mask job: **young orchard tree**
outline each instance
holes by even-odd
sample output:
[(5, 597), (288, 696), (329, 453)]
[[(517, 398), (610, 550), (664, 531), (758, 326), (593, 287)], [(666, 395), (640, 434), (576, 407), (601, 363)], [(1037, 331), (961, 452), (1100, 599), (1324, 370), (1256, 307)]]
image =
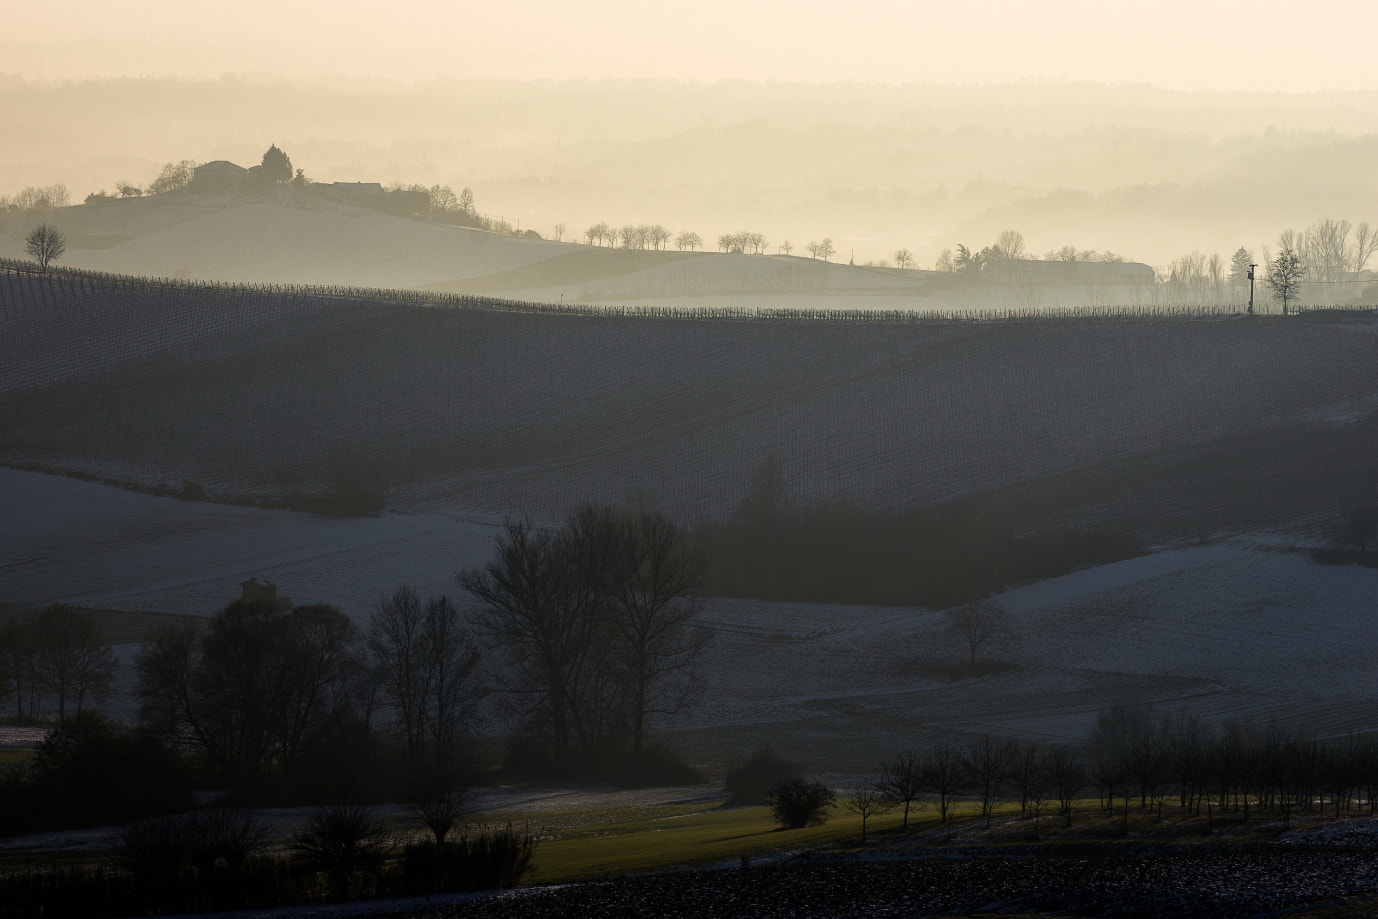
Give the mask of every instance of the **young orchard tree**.
[(55, 228), (45, 223), (35, 227), (25, 238), (25, 251), (38, 262), (42, 272), (47, 273), (51, 262), (62, 256), (65, 251), (65, 236)]
[(1012, 763), (1012, 749), (1009, 743), (997, 739), (989, 735), (984, 735), (969, 746), (961, 756), (962, 767), (971, 787), (981, 794), (981, 812), (989, 827), (993, 811), (994, 798), (1008, 779)]
[(952, 799), (966, 789), (967, 774), (961, 753), (954, 746), (943, 744), (928, 751), (923, 760), (924, 789), (936, 797), (941, 820), (946, 824), (948, 820)]
[(843, 803), (848, 811), (860, 817), (862, 822), (862, 844), (868, 842), (867, 824), (870, 817), (886, 813), (891, 809), (892, 803), (885, 793), (872, 784), (864, 784), (844, 796)]
[(925, 788), (924, 764), (920, 756), (914, 751), (905, 751), (885, 764), (880, 779), (875, 783), (875, 787), (892, 805), (902, 807), (902, 821), (901, 830), (907, 830), (911, 807), (919, 799)]
[(1073, 806), (1076, 799), (1081, 792), (1086, 782), (1086, 766), (1081, 757), (1066, 747), (1058, 746), (1049, 749), (1045, 761), (1046, 768), (1052, 788), (1066, 821), (1067, 826), (1071, 827)]

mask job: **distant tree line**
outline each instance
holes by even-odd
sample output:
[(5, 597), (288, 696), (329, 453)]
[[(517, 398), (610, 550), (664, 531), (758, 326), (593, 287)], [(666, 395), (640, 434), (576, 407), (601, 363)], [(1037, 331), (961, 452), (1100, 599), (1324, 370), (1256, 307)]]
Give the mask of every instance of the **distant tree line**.
[(753, 474), (748, 491), (731, 520), (705, 523), (693, 530), (693, 542), (711, 559), (705, 588), (711, 595), (808, 602), (832, 602), (927, 606), (936, 610), (978, 600), (1007, 586), (1056, 576), (1083, 566), (1121, 560), (1145, 552), (1136, 539), (1112, 534), (1061, 532), (1022, 535), (990, 509), (966, 501), (902, 511), (870, 509), (847, 501), (820, 501), (804, 508), (796, 505), (786, 489), (780, 459), (769, 456)]

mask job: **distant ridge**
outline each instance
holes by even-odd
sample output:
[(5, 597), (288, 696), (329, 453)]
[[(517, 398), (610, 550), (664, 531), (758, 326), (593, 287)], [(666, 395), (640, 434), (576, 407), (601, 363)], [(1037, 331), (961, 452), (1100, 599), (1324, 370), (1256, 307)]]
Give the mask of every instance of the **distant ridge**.
[[(554, 303), (508, 299), (484, 295), (433, 290), (248, 282), (241, 283), (127, 275), (55, 266), (45, 275), (32, 262), (0, 258), (0, 269), (12, 279), (6, 291), (6, 309), (36, 308), (72, 297), (88, 297), (121, 288), (196, 292), (216, 290), (239, 294), (321, 298), (455, 308), (587, 316), (725, 320), (762, 320), (850, 322), (992, 322), (1057, 319), (1080, 320), (1165, 318), (1208, 319), (1245, 315), (1243, 308), (1234, 304), (1147, 305), (1143, 304), (999, 309), (971, 309), (875, 310), (811, 308), (692, 307)], [(1370, 314), (1376, 307), (1361, 306), (1337, 310), (1362, 315)]]

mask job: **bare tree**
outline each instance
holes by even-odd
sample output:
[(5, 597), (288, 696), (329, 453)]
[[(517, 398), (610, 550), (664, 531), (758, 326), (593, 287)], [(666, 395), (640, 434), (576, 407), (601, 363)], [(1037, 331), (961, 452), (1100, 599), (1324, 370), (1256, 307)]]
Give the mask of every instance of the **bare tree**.
[(875, 787), (892, 803), (897, 806), (903, 806), (901, 830), (907, 830), (911, 807), (919, 798), (925, 788), (924, 765), (922, 758), (915, 751), (907, 751), (900, 754), (885, 764), (882, 774)]
[(911, 251), (906, 248), (902, 248), (895, 251), (894, 256), (894, 260), (897, 267), (901, 269), (907, 269), (913, 266), (914, 262), (914, 258)]
[(602, 544), (607, 581), (605, 587), (612, 602), (612, 620), (625, 661), (633, 755), (641, 757), (647, 715), (655, 713), (670, 714), (678, 711), (692, 695), (697, 684), (694, 665), (711, 634), (693, 624), (696, 609), (692, 599), (702, 587), (707, 568), (705, 557), (689, 545), (683, 532), (661, 513), (650, 511), (632, 515), (617, 514), (605, 506), (587, 505), (576, 512), (571, 523), (585, 538)]
[(507, 668), (500, 674), (501, 686), (514, 699), (524, 701), (529, 724), (547, 724), (554, 752), (565, 753), (596, 742), (587, 697), (593, 690), (599, 620), (597, 613), (601, 598), (595, 580), (579, 569), (578, 549), (566, 535), (540, 529), (525, 521), (508, 521), (497, 540), (496, 557), (480, 568), (461, 570), (456, 577), (461, 588), (480, 605), (472, 621), (481, 636), (506, 656)]
[(651, 244), (654, 249), (659, 250), (663, 249), (665, 244), (671, 237), (670, 231), (660, 224), (650, 225), (647, 231), (646, 235)]
[(868, 842), (867, 824), (870, 817), (888, 812), (891, 808), (890, 800), (873, 784), (864, 784), (844, 796), (843, 803), (847, 810), (859, 816), (862, 822), (862, 843)]
[(1021, 232), (1014, 230), (1005, 230), (998, 235), (992, 248), (997, 253), (999, 258), (1008, 259), (1023, 259), (1026, 255), (1025, 242)]
[(300, 606), (285, 612), (268, 603), (255, 603), (236, 601), (212, 617), (202, 637), (186, 629), (164, 630), (147, 643), (138, 658), (139, 692), (148, 722), (168, 734), (184, 739), (234, 778), (251, 781), (277, 767), (291, 766), (350, 721), (357, 714), (364, 667), (357, 654), (358, 630), (342, 612), (326, 605)]
[(28, 186), (15, 195), (13, 201), (14, 206), (23, 211), (38, 211), (69, 206), (71, 196), (67, 187), (63, 183), (45, 186)]
[(675, 240), (677, 248), (682, 251), (687, 249), (693, 252), (703, 245), (700, 235), (694, 232), (687, 231), (679, 234)]
[(793, 252), (793, 246), (789, 240), (784, 240), (779, 246), (779, 251), (783, 254), (788, 256)]
[(1278, 253), (1271, 263), (1266, 281), (1272, 291), (1273, 299), (1282, 303), (1284, 316), (1288, 314), (1289, 304), (1299, 299), (1301, 282), (1307, 271), (1295, 249), (1288, 245), (1282, 244)]
[(1046, 760), (1046, 768), (1062, 812), (1065, 817), (1067, 826), (1071, 826), (1073, 806), (1086, 781), (1086, 769), (1084, 761), (1072, 751), (1062, 745), (1049, 749)]
[(964, 791), (967, 774), (963, 764), (963, 758), (957, 749), (947, 744), (942, 744), (928, 751), (923, 760), (924, 783), (927, 790), (936, 796), (941, 820), (947, 824), (952, 798)]
[(1012, 751), (1010, 745), (989, 735), (984, 735), (969, 746), (961, 757), (962, 765), (971, 787), (981, 794), (981, 814), (990, 826), (995, 797), (1006, 780), (1011, 767)]
[(38, 262), (42, 272), (46, 273), (51, 262), (65, 254), (65, 236), (55, 228), (45, 223), (35, 227), (26, 237), (24, 250)]
[(1006, 626), (1007, 615), (1002, 606), (990, 601), (980, 601), (948, 609), (945, 617), (949, 630), (959, 637), (967, 646), (971, 663), (976, 663), (980, 651), (1002, 634)]
[(456, 770), (448, 765), (434, 764), (420, 768), (413, 776), (408, 792), (409, 804), (421, 823), (434, 834), (436, 846), (443, 846), (446, 837), (460, 819), (471, 809), (473, 802), (473, 791), (462, 783)]
[(554, 225), (552, 235), (555, 242), (563, 242), (563, 237), (567, 231), (567, 225), (563, 221)]
[(830, 238), (825, 238), (817, 244), (817, 256), (827, 262), (836, 251)]
[(34, 639), (35, 665), (40, 685), (57, 697), (59, 722), (65, 722), (70, 702), (78, 716), (87, 697), (103, 698), (108, 692), (118, 666), (112, 644), (105, 639), (103, 631), (90, 613), (62, 604), (53, 604), (36, 614), (32, 626)]
[(196, 161), (185, 159), (176, 163), (167, 163), (147, 189), (148, 195), (156, 195), (183, 188), (190, 184), (195, 175)]

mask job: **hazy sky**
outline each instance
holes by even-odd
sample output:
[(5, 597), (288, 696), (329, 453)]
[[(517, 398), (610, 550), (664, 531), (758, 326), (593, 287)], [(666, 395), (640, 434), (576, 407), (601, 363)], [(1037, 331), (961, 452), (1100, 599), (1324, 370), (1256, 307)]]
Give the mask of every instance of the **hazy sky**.
[(217, 76), (223, 74), (344, 75), (365, 78), (489, 77), (494, 78), (655, 78), (980, 83), (1019, 80), (1085, 80), (1146, 83), (1176, 89), (1250, 89), (1255, 90), (1378, 89), (1378, 69), (1371, 65), (1378, 4), (1375, 0), (1262, 0), (1168, 0), (1132, 5), (1114, 0), (944, 0), (851, 0), (742, 3), (738, 0), (701, 0), (680, 4), (625, 0), (396, 0), (387, 4), (249, 0), (207, 6), (171, 0), (65, 0), (60, 4), (10, 4), (0, 44), (0, 72), (35, 78), (160, 75)]

